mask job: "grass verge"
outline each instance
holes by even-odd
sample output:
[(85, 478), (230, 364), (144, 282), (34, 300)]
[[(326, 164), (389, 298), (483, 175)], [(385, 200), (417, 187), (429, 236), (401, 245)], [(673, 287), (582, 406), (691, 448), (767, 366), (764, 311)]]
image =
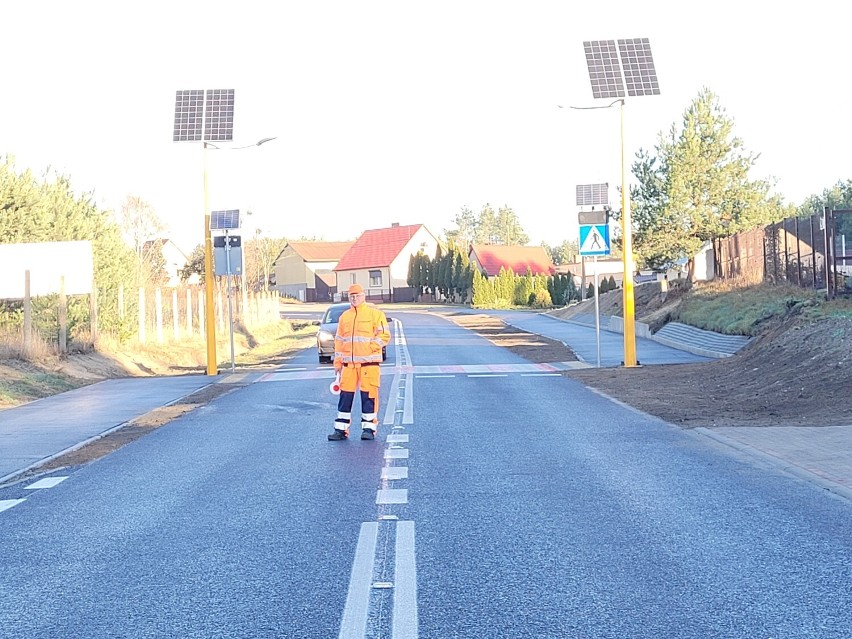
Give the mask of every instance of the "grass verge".
[(757, 335), (778, 320), (799, 314), (811, 319), (817, 319), (828, 316), (839, 317), (852, 317), (852, 300), (842, 299), (827, 301), (822, 292), (785, 285), (767, 285), (738, 286), (731, 282), (717, 283), (697, 284), (682, 300), (676, 313), (676, 319), (681, 322), (704, 329), (727, 334)]

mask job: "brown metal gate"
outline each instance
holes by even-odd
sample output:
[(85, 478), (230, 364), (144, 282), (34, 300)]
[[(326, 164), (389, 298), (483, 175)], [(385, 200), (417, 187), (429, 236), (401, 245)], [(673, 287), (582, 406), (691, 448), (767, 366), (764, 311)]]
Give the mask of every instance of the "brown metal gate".
[(714, 241), (715, 273), (719, 279), (739, 279), (746, 282), (789, 283), (803, 287), (826, 290), (829, 299), (839, 295), (852, 295), (852, 210), (832, 210), (826, 207), (824, 211), (805, 218), (791, 218)]
[(838, 295), (852, 295), (852, 210), (834, 210), (830, 212), (830, 218), (826, 209), (826, 217), (831, 221), (828, 225), (830, 232), (829, 242), (831, 249), (832, 277), (829, 282), (829, 298)]

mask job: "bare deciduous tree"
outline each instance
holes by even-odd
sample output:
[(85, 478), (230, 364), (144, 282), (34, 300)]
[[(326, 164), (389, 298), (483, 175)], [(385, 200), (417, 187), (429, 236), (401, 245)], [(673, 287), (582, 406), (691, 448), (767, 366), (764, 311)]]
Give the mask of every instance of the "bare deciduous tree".
[(139, 196), (127, 195), (122, 203), (121, 208), (117, 215), (117, 222), (125, 241), (133, 250), (136, 256), (136, 272), (138, 280), (138, 285), (154, 280), (158, 281), (162, 279), (162, 248), (159, 241), (163, 233), (167, 228), (151, 205)]

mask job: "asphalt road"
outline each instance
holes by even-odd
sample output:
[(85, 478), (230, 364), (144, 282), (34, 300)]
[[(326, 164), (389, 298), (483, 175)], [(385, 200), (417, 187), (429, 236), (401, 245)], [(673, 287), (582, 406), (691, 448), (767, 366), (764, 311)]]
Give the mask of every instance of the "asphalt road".
[[(26, 502), (0, 513), (0, 637), (359, 637), (783, 638), (845, 639), (852, 636), (852, 541), (849, 503), (704, 438), (626, 409), (553, 372), (528, 372), (519, 358), (446, 320), (425, 314), (400, 312), (383, 372), (380, 441), (326, 442), (337, 407), (328, 390), (328, 366), (318, 367), (310, 349), (282, 370), (222, 398), (85, 467), (52, 473), (67, 478), (50, 488), (5, 488), (0, 497), (9, 501), (27, 490)], [(443, 372), (418, 373), (417, 367), (438, 365)]]

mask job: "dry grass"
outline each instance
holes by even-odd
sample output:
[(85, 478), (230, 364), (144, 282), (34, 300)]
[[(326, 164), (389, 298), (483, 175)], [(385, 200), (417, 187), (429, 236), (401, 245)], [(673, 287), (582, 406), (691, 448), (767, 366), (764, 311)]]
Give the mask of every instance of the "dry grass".
[(33, 362), (45, 361), (57, 355), (56, 348), (41, 337), (37, 332), (33, 332), (31, 339), (28, 344), (24, 341), (23, 329), (4, 329), (0, 334), (0, 359), (17, 359), (22, 361)]

